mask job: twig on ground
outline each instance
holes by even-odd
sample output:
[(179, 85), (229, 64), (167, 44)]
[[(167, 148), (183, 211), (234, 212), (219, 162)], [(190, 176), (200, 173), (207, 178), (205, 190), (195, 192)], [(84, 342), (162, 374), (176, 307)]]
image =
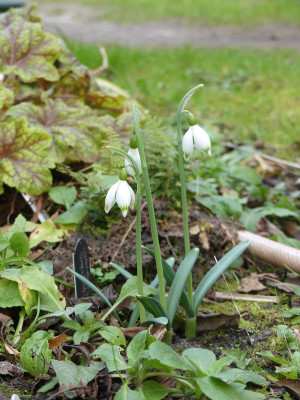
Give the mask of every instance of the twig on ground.
[(261, 157), (278, 163), (290, 167), (300, 170), (300, 165), (296, 163), (291, 162), (281, 159), (274, 157), (256, 150), (252, 150), (248, 149), (243, 146), (234, 145), (233, 143), (225, 141), (220, 142), (226, 147), (236, 149), (238, 149), (251, 154), (257, 154)]

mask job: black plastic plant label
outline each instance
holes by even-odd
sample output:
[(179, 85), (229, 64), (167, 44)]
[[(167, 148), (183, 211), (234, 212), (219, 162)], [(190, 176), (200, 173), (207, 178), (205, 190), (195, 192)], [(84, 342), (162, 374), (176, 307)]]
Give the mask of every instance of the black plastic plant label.
[[(83, 239), (79, 239), (76, 244), (73, 256), (74, 270), (85, 278), (90, 281), (91, 280), (90, 265), (87, 242)], [(75, 290), (76, 298), (79, 298), (91, 296), (93, 293), (92, 289), (85, 284), (77, 278), (75, 276)]]

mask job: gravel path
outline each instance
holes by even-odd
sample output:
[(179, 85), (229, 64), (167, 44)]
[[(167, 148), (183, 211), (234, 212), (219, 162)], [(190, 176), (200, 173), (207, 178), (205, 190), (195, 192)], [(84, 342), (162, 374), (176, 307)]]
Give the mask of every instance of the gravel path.
[(68, 38), (85, 42), (115, 43), (128, 46), (141, 46), (145, 45), (156, 46), (180, 46), (189, 44), (199, 47), (231, 47), (272, 48), (289, 48), (300, 50), (300, 27), (285, 25), (265, 25), (247, 29), (226, 26), (210, 27), (203, 25), (188, 25), (184, 20), (171, 20), (130, 25), (121, 24), (105, 20), (103, 16), (105, 10), (72, 4), (39, 2), (38, 6), (39, 12), (43, 19), (45, 28), (54, 33), (58, 33)]

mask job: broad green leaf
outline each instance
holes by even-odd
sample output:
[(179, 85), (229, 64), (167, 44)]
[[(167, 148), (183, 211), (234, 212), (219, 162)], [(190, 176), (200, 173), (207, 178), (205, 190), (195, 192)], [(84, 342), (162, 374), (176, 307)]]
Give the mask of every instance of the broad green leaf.
[[(124, 283), (126, 284), (123, 285), (118, 299), (114, 304), (112, 309), (114, 310), (122, 301), (129, 297), (136, 297), (138, 294), (138, 280), (137, 276), (133, 276)], [(157, 290), (144, 283), (143, 284), (143, 294), (146, 296), (152, 294), (156, 294)]]
[(207, 370), (207, 375), (215, 375), (220, 373), (224, 368), (229, 366), (232, 362), (232, 358), (228, 357), (223, 357), (218, 360), (212, 363), (208, 371)]
[(235, 166), (230, 166), (229, 171), (229, 172), (235, 179), (239, 179), (247, 183), (255, 185), (261, 185), (261, 178), (254, 169), (247, 166), (241, 166), (233, 165)]
[(18, 285), (18, 283), (10, 280), (4, 279), (0, 279), (0, 307), (6, 308), (7, 307), (11, 307), (24, 306), (24, 302), (19, 292)]
[(148, 380), (143, 382), (141, 389), (144, 395), (146, 400), (161, 400), (165, 398), (168, 394), (170, 392), (169, 388), (161, 384), (156, 381), (150, 380)]
[(67, 187), (69, 186), (55, 186), (57, 187), (52, 187), (48, 192), (48, 193), (50, 197), (55, 203), (59, 204), (64, 205), (67, 210), (71, 207), (74, 202), (76, 198), (77, 194), (76, 188), (73, 186)]
[(7, 108), (13, 104), (14, 100), (14, 95), (13, 91), (1, 85), (0, 88), (0, 110), (3, 110)]
[[(46, 79), (48, 81), (55, 81), (59, 79), (58, 72), (54, 65), (54, 63), (58, 56), (59, 47), (58, 40), (55, 36), (42, 30), (41, 24), (37, 23), (32, 23), (19, 16), (15, 16), (9, 21), (7, 20), (6, 26), (1, 32), (0, 41), (2, 64), (2, 69), (5, 74), (13, 73), (20, 77), (23, 82), (33, 82), (40, 78)], [(2, 19), (2, 28), (5, 23), (5, 15)]]
[(144, 396), (142, 396), (139, 392), (132, 390), (129, 388), (128, 388), (127, 384), (123, 384), (120, 390), (117, 392), (115, 398), (114, 396), (114, 400), (145, 400)]
[(283, 208), (273, 205), (272, 206), (260, 207), (253, 209), (248, 209), (244, 210), (240, 218), (241, 222), (242, 222), (246, 229), (252, 232), (256, 232), (256, 226), (259, 219), (263, 217), (271, 215), (271, 216), (275, 216), (283, 218), (286, 217), (291, 216), (299, 220), (299, 213), (295, 211), (291, 210), (287, 208)]
[(83, 327), (82, 326), (81, 330), (75, 331), (73, 337), (74, 344), (78, 345), (82, 342), (88, 342), (90, 334), (90, 332)]
[(77, 315), (85, 311), (89, 308), (91, 307), (92, 303), (80, 303), (82, 304), (78, 304), (73, 307), (68, 307), (64, 310), (58, 311), (56, 312), (43, 315), (43, 318), (56, 317), (60, 316), (64, 316), (66, 317), (72, 314), (73, 312), (76, 316)]
[(224, 354), (225, 353), (227, 357), (231, 358), (233, 363), (234, 362), (237, 366), (237, 367), (243, 369), (251, 362), (251, 358), (247, 358), (247, 353), (246, 351), (238, 350), (224, 350)]
[(149, 353), (151, 358), (158, 361), (162, 364), (172, 368), (177, 369), (191, 371), (195, 371), (195, 369), (191, 363), (185, 358), (181, 356), (165, 343), (158, 341), (153, 343), (149, 347)]
[(26, 265), (21, 268), (20, 275), (21, 279), (29, 289), (35, 290), (42, 293), (41, 299), (42, 301), (42, 306), (45, 305), (47, 311), (56, 311), (64, 309), (66, 304), (65, 300), (63, 296), (58, 290), (53, 277), (46, 273), (38, 270), (38, 268), (31, 266), (26, 266)]
[(64, 387), (66, 389), (76, 386), (86, 385), (96, 376), (98, 372), (104, 368), (104, 365), (100, 363), (95, 364), (89, 367), (77, 365), (70, 361), (62, 361), (52, 360), (51, 364), (52, 364), (55, 371), (58, 379), (59, 385)]
[(106, 364), (109, 372), (125, 370), (129, 367), (128, 366), (124, 361), (121, 355), (120, 356), (119, 348), (114, 345), (104, 344), (99, 347), (92, 353), (90, 354), (93, 356), (100, 357)]
[(10, 244), (10, 248), (12, 249), (16, 256), (22, 257), (26, 257), (30, 254), (30, 249), (28, 240), (27, 235), (23, 232), (15, 232), (10, 238), (9, 242)]
[(241, 216), (243, 210), (240, 202), (223, 196), (215, 196), (205, 197), (195, 196), (196, 200), (201, 204), (207, 208), (212, 212), (217, 215), (224, 216), (231, 216), (236, 215)]
[(16, 117), (22, 116), (27, 118), (29, 126), (37, 128), (42, 132), (47, 132), (52, 137), (51, 150), (50, 156), (57, 162), (62, 162), (67, 158), (75, 161), (80, 160), (90, 162), (94, 161), (99, 158), (99, 147), (102, 137), (99, 129), (100, 119), (94, 112), (94, 111), (80, 102), (73, 102), (71, 106), (60, 99), (53, 100), (46, 98), (44, 107), (38, 106), (31, 103), (22, 103), (10, 108), (7, 114)]
[(263, 377), (256, 373), (252, 371), (248, 371), (235, 368), (231, 368), (215, 376), (229, 383), (237, 381), (238, 382), (246, 383), (250, 382), (261, 386), (267, 386), (267, 382)]
[(292, 357), (291, 362), (292, 365), (298, 367), (300, 371), (300, 353), (299, 351), (295, 351)]
[(117, 346), (121, 346), (125, 347), (126, 345), (126, 341), (125, 337), (123, 333), (118, 327), (112, 326), (105, 326), (99, 330), (99, 334), (110, 343)]
[(195, 248), (188, 253), (180, 265), (178, 269), (171, 285), (167, 299), (167, 316), (169, 320), (169, 324), (172, 325), (179, 301), (182, 295), (183, 290), (190, 273), (195, 263), (199, 253), (199, 249)]
[(206, 377), (195, 379), (201, 390), (209, 399), (214, 400), (242, 400), (243, 398), (242, 392), (238, 391), (227, 383), (217, 378), (208, 376)]
[(210, 366), (216, 361), (216, 357), (214, 353), (213, 352), (206, 349), (196, 348), (192, 348), (185, 350), (182, 354), (182, 356), (188, 359), (194, 366), (198, 371), (198, 372), (202, 374), (209, 370)]
[(262, 355), (261, 356), (273, 361), (276, 363), (281, 364), (289, 364), (289, 361), (286, 361), (285, 359), (272, 355), (274, 354), (270, 351), (265, 351), (267, 352), (257, 352), (258, 355)]
[(77, 330), (81, 330), (82, 328), (82, 327), (77, 321), (71, 320), (66, 320), (68, 321), (64, 321), (64, 324), (63, 322), (62, 327), (71, 329), (76, 331)]
[(40, 388), (37, 392), (40, 393), (46, 393), (54, 388), (58, 383), (58, 379), (56, 376), (53, 378)]
[(129, 363), (133, 363), (136, 359), (138, 359), (140, 353), (144, 350), (145, 350), (146, 344), (147, 331), (146, 330), (138, 333), (131, 341), (127, 347), (126, 352), (126, 354), (128, 358)]
[(65, 235), (67, 235), (67, 231), (64, 229), (57, 229), (55, 226), (54, 222), (49, 219), (44, 222), (43, 223), (38, 225), (32, 232), (29, 239), (30, 248), (32, 248), (36, 246), (43, 241), (49, 242), (50, 243), (54, 243), (62, 241)]
[(208, 291), (215, 283), (231, 264), (247, 249), (251, 242), (250, 241), (246, 241), (236, 246), (228, 252), (218, 261), (205, 276), (200, 283), (194, 293), (193, 300), (194, 310), (194, 314), (196, 314), (199, 306)]
[(47, 190), (50, 186), (52, 178), (49, 168), (54, 167), (54, 163), (48, 159), (45, 149), (51, 144), (51, 138), (47, 133), (31, 127), (27, 127), (27, 122), (25, 118), (20, 118), (15, 120), (0, 124), (0, 180), (10, 186), (15, 187), (22, 192), (28, 192), (32, 194), (39, 194)]
[(36, 306), (38, 302), (38, 295), (36, 291), (32, 290), (30, 290), (22, 281), (18, 283), (19, 292), (24, 302), (25, 310), (26, 311), (29, 316), (34, 306)]
[(16, 232), (25, 232), (26, 230), (26, 225), (27, 221), (26, 220), (23, 216), (22, 214), (19, 214), (15, 220), (13, 224), (9, 229), (8, 231), (11, 235), (12, 234)]
[(48, 342), (49, 336), (47, 332), (43, 331), (38, 331), (33, 333), (31, 337), (27, 339), (21, 348), (20, 360), (24, 368), (31, 374), (35, 376), (41, 373), (46, 374), (49, 368), (49, 366), (44, 361), (44, 360), (49, 363), (51, 360), (51, 350), (49, 350)]
[(55, 222), (63, 225), (72, 224), (79, 224), (82, 222), (86, 215), (88, 210), (87, 209), (87, 205), (80, 202), (76, 202), (70, 209), (59, 216), (59, 217), (55, 218)]
[(48, 273), (49, 275), (53, 275), (53, 262), (50, 260), (43, 260), (37, 263), (41, 268), (42, 271)]

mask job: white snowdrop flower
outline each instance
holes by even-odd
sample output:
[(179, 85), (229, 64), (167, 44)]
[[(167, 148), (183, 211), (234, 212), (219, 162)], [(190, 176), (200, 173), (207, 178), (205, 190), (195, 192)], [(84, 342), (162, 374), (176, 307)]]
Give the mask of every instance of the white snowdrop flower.
[(127, 176), (126, 167), (120, 171), (119, 177), (119, 181), (112, 186), (109, 190), (106, 196), (105, 203), (105, 212), (108, 213), (111, 209), (115, 203), (117, 203), (122, 213), (123, 217), (126, 217), (129, 207), (134, 210), (135, 195), (132, 189), (127, 182)]
[(11, 400), (21, 400), (19, 396), (17, 394), (13, 394), (11, 397)]
[(211, 157), (211, 142), (209, 136), (204, 129), (202, 129), (198, 124), (197, 126), (195, 118), (191, 113), (188, 118), (188, 123), (189, 121), (190, 126), (188, 130), (185, 134), (182, 141), (182, 147), (184, 155), (184, 159), (187, 161), (189, 159), (193, 152), (194, 147), (203, 153), (207, 154)]
[[(130, 140), (130, 148), (128, 152), (128, 153), (134, 160), (137, 165), (140, 175), (142, 172), (142, 168), (140, 156), (139, 151), (137, 145), (136, 137), (137, 136), (133, 135)], [(125, 166), (127, 170), (127, 173), (133, 177), (135, 177), (135, 172), (131, 162), (126, 157), (125, 160)]]
[(2, 73), (0, 73), (0, 81), (2, 81), (4, 77), (4, 74)]

